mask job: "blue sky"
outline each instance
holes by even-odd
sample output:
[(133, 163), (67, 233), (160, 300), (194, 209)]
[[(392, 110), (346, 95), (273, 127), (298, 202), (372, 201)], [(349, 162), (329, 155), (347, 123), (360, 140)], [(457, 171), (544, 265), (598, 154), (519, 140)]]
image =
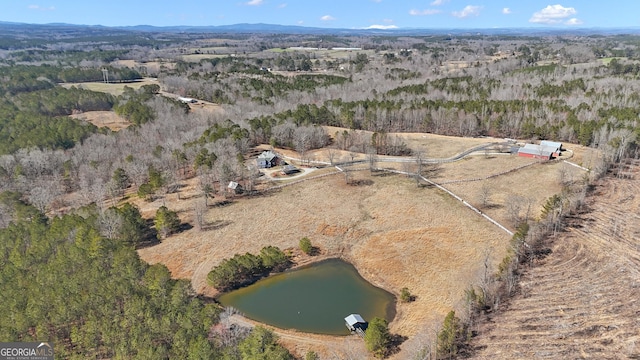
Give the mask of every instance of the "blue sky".
[(262, 23), (332, 28), (365, 28), (369, 27), (390, 28), (498, 28), (521, 27), (623, 27), (640, 26), (640, 0), (611, 0), (607, 1), (585, 0), (550, 0), (421, 0), (193, 0), (32, 0), (0, 0), (0, 21), (35, 23), (47, 23), (60, 22), (78, 24), (116, 26), (141, 25), (169, 26), (174, 25), (188, 25), (199, 26), (244, 23)]

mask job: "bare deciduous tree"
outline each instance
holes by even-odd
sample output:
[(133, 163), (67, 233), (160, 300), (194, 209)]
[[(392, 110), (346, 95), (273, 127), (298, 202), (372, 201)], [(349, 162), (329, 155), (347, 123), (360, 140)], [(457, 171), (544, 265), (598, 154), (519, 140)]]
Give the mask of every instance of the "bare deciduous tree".
[(327, 158), (332, 166), (335, 165), (335, 161), (338, 155), (336, 149), (330, 147), (326, 149)]
[(101, 235), (105, 237), (110, 239), (114, 239), (117, 237), (121, 230), (123, 222), (122, 216), (121, 216), (113, 209), (107, 209), (100, 212), (98, 216), (98, 223)]
[(207, 208), (206, 197), (205, 198), (205, 202), (196, 200), (193, 206), (194, 216), (193, 220), (194, 222), (193, 227), (198, 231), (202, 231), (205, 227), (205, 223), (204, 216), (206, 212)]
[(490, 204), (491, 201), (492, 189), (488, 182), (484, 181), (482, 185), (479, 190), (478, 197), (479, 202), (483, 208), (487, 208)]

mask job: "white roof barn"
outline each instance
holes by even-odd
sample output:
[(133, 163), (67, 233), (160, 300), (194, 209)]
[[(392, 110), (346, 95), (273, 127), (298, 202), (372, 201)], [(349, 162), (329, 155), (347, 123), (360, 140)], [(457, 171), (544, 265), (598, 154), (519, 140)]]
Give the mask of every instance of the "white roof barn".
[(562, 148), (562, 143), (558, 142), (550, 141), (546, 140), (542, 140), (539, 145), (548, 148), (553, 148), (554, 150), (553, 152), (557, 154), (558, 154), (561, 152)]

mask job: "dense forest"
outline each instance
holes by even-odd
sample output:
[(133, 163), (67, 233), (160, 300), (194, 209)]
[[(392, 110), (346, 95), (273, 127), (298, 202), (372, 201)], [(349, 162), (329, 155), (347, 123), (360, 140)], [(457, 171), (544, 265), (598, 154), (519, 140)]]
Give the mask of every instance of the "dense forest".
[(0, 338), (25, 341), (43, 339), (48, 339), (56, 344), (56, 356), (69, 359), (104, 358), (126, 359), (143, 358), (209, 359), (213, 358), (242, 359), (264, 346), (254, 337), (269, 338), (274, 349), (279, 355), (272, 359), (288, 359), (288, 353), (273, 343), (273, 336), (260, 329), (255, 330), (245, 339), (233, 344), (222, 340), (224, 329), (217, 333), (212, 331), (212, 325), (218, 321), (221, 309), (216, 305), (196, 298), (187, 280), (172, 280), (167, 268), (160, 264), (150, 266), (139, 259), (130, 241), (144, 231), (144, 222), (135, 208), (116, 209), (131, 224), (112, 231), (108, 213), (99, 211), (94, 207), (80, 209), (76, 214), (49, 219), (36, 209), (20, 200), (19, 194), (4, 192), (0, 199), (16, 216), (13, 222), (0, 231), (0, 287), (7, 316), (3, 316), (0, 325)]
[[(137, 207), (128, 204), (112, 207), (128, 193), (152, 200), (180, 190), (180, 181), (196, 176), (204, 201), (225, 192), (229, 181), (238, 181), (250, 190), (257, 171), (245, 162), (254, 146), (264, 144), (294, 149), (304, 158), (309, 150), (327, 146), (355, 153), (412, 156), (414, 151), (392, 133), (419, 132), (472, 137), (487, 136), (572, 142), (601, 149), (610, 161), (639, 156), (640, 72), (640, 37), (627, 35), (569, 36), (370, 36), (206, 34), (147, 34), (119, 30), (110, 35), (103, 32), (76, 32), (55, 28), (19, 38), (10, 27), (0, 30), (0, 237), (0, 292), (7, 316), (0, 317), (0, 338), (7, 340), (51, 339), (62, 358), (288, 359), (292, 357), (268, 330), (258, 327), (251, 331), (225, 324), (226, 309), (196, 295), (187, 280), (173, 280), (164, 265), (149, 265), (138, 259), (135, 249), (171, 235), (181, 225), (171, 208), (158, 213), (155, 222), (143, 219)], [(266, 247), (260, 255), (245, 254), (229, 259), (210, 273), (210, 283), (226, 291), (288, 265), (281, 250)], [(118, 133), (75, 119), (70, 115), (110, 110), (132, 124)], [(108, 71), (110, 82), (126, 83), (151, 76), (157, 84), (126, 88), (118, 96), (67, 84), (105, 81), (103, 69)], [(221, 105), (221, 112), (195, 111), (176, 97), (185, 96)], [(325, 54), (331, 46), (362, 49)], [(221, 46), (207, 46), (210, 37), (218, 37)], [(289, 48), (302, 43), (315, 45), (306, 50)], [(324, 125), (345, 128), (330, 135)]]

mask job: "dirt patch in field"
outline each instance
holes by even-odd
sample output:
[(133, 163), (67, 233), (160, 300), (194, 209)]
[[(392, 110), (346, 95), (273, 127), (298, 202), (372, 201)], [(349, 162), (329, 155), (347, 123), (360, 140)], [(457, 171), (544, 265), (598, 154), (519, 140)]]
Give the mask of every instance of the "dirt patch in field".
[(80, 120), (84, 121), (89, 122), (98, 127), (107, 127), (113, 131), (118, 131), (128, 127), (132, 124), (127, 120), (118, 115), (112, 111), (90, 111), (82, 113), (71, 115), (71, 117)]

